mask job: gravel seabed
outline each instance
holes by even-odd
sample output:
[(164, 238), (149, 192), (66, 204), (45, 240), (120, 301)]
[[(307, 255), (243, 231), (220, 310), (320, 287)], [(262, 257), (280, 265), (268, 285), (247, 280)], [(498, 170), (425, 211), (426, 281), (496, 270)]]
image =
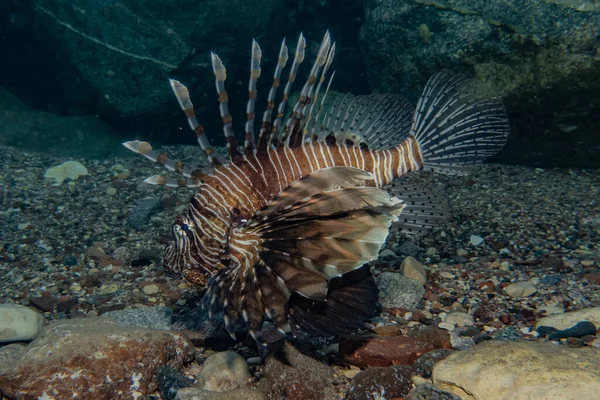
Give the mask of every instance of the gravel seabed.
[[(170, 227), (175, 218), (185, 207), (194, 189), (171, 189), (144, 184), (144, 178), (169, 172), (138, 155), (99, 160), (77, 160), (87, 167), (90, 175), (59, 185), (43, 177), (47, 169), (68, 160), (8, 147), (0, 147), (4, 160), (1, 173), (0, 250), (0, 301), (30, 305), (30, 298), (45, 297), (48, 318), (64, 318), (69, 315), (94, 315), (109, 310), (138, 306), (165, 304), (176, 309), (185, 306), (189, 299), (198, 297), (196, 292), (181, 281), (165, 274), (160, 261), (163, 250), (170, 237)], [(415, 257), (428, 267), (429, 273), (424, 309), (436, 313), (457, 309), (467, 310), (476, 317), (476, 325), (492, 330), (511, 324), (526, 332), (549, 305), (568, 311), (600, 305), (600, 270), (600, 171), (538, 169), (529, 167), (497, 165), (484, 165), (475, 168), (470, 175), (454, 177), (420, 174), (407, 178), (447, 195), (451, 214), (445, 224), (418, 240)], [(146, 198), (160, 199), (162, 209), (153, 215), (141, 230), (129, 226), (128, 215), (137, 202)], [(194, 165), (206, 165), (198, 148), (181, 146), (161, 148), (169, 155)], [(537, 292), (527, 298), (511, 298), (502, 290), (508, 283), (529, 280), (536, 286)], [(392, 234), (388, 247), (398, 255), (391, 260), (378, 263), (380, 270), (394, 270), (403, 256), (398, 249), (404, 239)], [(470, 243), (471, 235), (482, 237), (484, 243), (475, 246)]]

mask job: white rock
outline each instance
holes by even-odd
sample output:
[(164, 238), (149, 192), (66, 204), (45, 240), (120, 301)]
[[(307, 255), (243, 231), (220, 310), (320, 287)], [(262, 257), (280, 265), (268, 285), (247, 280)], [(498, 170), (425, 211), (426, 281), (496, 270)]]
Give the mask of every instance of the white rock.
[(438, 324), (438, 328), (446, 330), (451, 332), (452, 331), (456, 328), (455, 327), (453, 324), (445, 322), (441, 322)]
[(424, 285), (427, 280), (427, 273), (424, 265), (417, 260), (411, 256), (407, 256), (402, 262), (401, 267), (401, 271), (403, 275), (407, 277), (415, 280)]
[(600, 325), (600, 307), (595, 307), (555, 315), (547, 316), (538, 320), (536, 327), (541, 326), (549, 326), (561, 330), (569, 328), (581, 321), (588, 321), (598, 326)]
[(474, 323), (474, 319), (470, 314), (462, 312), (450, 312), (445, 318), (443, 322), (451, 324), (458, 327), (463, 327), (472, 326)]
[(439, 273), (439, 277), (440, 276), (447, 279), (454, 279), (456, 276), (453, 274), (446, 271), (442, 271)]
[(61, 164), (50, 168), (46, 171), (44, 177), (47, 179), (53, 179), (57, 182), (54, 184), (58, 185), (62, 184), (65, 179), (76, 180), (81, 176), (88, 175), (88, 171), (86, 167), (82, 164), (78, 162), (74, 161), (68, 161)]
[(198, 377), (198, 386), (206, 390), (222, 392), (234, 389), (244, 385), (249, 377), (248, 366), (245, 359), (237, 353), (230, 351), (226, 351), (213, 354), (206, 359), (204, 363), (201, 371)]
[(158, 285), (154, 284), (150, 284), (143, 287), (142, 290), (146, 295), (153, 295), (159, 293), (160, 289)]
[(484, 242), (484, 238), (481, 237), (477, 235), (471, 235), (470, 238), (470, 244), (474, 246), (478, 246), (482, 244)]
[(19, 341), (25, 341), (34, 339), (42, 329), (44, 320), (44, 316), (22, 305), (14, 304), (0, 304), (0, 343), (9, 343)]
[(511, 297), (515, 298), (520, 297), (527, 297), (532, 295), (537, 291), (536, 287), (529, 281), (525, 281), (523, 282), (517, 282), (510, 285), (504, 288), (505, 292)]
[(600, 391), (600, 350), (591, 348), (568, 348), (547, 343), (500, 341), (486, 341), (470, 349), (454, 353), (437, 363), (433, 370), (433, 382), (439, 388), (456, 394), (464, 400), (469, 399), (504, 400), (508, 399), (523, 400), (556, 399), (566, 400), (595, 399)]

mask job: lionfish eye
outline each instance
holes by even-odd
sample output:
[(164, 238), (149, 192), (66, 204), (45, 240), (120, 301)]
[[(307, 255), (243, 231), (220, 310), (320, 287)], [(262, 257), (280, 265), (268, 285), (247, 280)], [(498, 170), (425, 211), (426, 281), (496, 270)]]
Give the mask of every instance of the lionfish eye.
[(181, 228), (183, 231), (187, 231), (191, 229), (190, 228), (187, 224), (183, 224), (182, 223)]

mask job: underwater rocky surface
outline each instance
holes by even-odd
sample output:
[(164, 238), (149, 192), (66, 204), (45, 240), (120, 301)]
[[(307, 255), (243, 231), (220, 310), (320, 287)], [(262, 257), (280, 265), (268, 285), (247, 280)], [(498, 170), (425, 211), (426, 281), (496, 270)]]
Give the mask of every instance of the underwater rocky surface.
[[(45, 391), (94, 390), (94, 398), (105, 399), (118, 392), (125, 398), (192, 398), (309, 399), (367, 399), (403, 397), (414, 399), (470, 399), (465, 390), (491, 400), (505, 398), (488, 394), (495, 384), (518, 375), (539, 379), (538, 390), (567, 399), (578, 399), (598, 381), (599, 343), (594, 331), (600, 324), (600, 236), (600, 172), (493, 165), (480, 166), (469, 176), (452, 178), (422, 174), (406, 178), (428, 184), (449, 196), (452, 215), (445, 225), (416, 241), (393, 234), (379, 261), (371, 263), (381, 290), (382, 312), (355, 335), (336, 341), (299, 337), (284, 346), (280, 332), (265, 326), (266, 349), (258, 345), (240, 329), (238, 343), (229, 338), (221, 319), (209, 320), (198, 293), (179, 279), (165, 275), (160, 260), (174, 217), (185, 207), (192, 190), (171, 190), (144, 184), (142, 180), (160, 169), (141, 158), (126, 155), (100, 160), (77, 159), (79, 165), (70, 177), (47, 171), (62, 164), (64, 158), (2, 146), (1, 151), (8, 160), (0, 174), (2, 186), (0, 269), (0, 303), (35, 310), (48, 321), (41, 329), (37, 317), (28, 317), (29, 324), (17, 324), (6, 315), (22, 312), (19, 308), (9, 312), (0, 307), (0, 322), (14, 330), (0, 334), (0, 391), (8, 400)], [(191, 164), (201, 160), (199, 148), (182, 146), (161, 149)], [(242, 356), (229, 368), (202, 369), (211, 356), (226, 357), (229, 349)], [(48, 385), (32, 379), (61, 372), (73, 377)], [(585, 367), (572, 369), (571, 354), (585, 354)], [(115, 351), (114, 346), (135, 340), (134, 350)], [(111, 383), (103, 382), (104, 365), (120, 365), (111, 369)], [(58, 355), (49, 359), (38, 354), (49, 345)], [(66, 334), (78, 339), (77, 351), (69, 350)], [(567, 330), (585, 320), (595, 329)], [(504, 359), (493, 347), (508, 340)], [(521, 354), (529, 354), (536, 362), (521, 363)], [(531, 381), (515, 380), (514, 391)], [(546, 334), (565, 331), (549, 342)], [(475, 368), (480, 372), (476, 380), (467, 372)], [(511, 369), (497, 367), (507, 362), (513, 363)], [(222, 387), (209, 386), (208, 382), (221, 382)]]

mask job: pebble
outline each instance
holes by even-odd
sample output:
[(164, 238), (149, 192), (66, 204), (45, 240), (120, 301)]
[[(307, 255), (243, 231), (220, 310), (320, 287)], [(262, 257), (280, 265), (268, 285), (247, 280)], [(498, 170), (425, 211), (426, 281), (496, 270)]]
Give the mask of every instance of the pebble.
[(28, 341), (34, 339), (42, 329), (44, 321), (43, 315), (27, 307), (16, 304), (0, 304), (0, 343), (10, 343), (20, 341)]
[(419, 251), (419, 247), (413, 242), (411, 241), (405, 241), (397, 249), (398, 253), (407, 256), (413, 256), (413, 257), (417, 255)]
[(379, 299), (382, 307), (389, 308), (398, 308), (409, 309), (416, 308), (421, 302), (426, 291), (421, 284), (412, 279), (405, 277), (398, 273), (390, 272), (384, 272), (376, 278), (377, 285), (379, 289)]
[(451, 324), (458, 327), (464, 327), (473, 326), (474, 322), (473, 316), (467, 313), (461, 312), (451, 312), (445, 317), (444, 322)]
[(590, 267), (594, 265), (594, 261), (592, 260), (581, 260), (580, 263), (585, 267)]
[(522, 282), (518, 282), (511, 284), (504, 288), (505, 292), (512, 298), (523, 297), (527, 297), (533, 295), (537, 291), (536, 287), (529, 281)]
[(440, 273), (439, 271), (439, 276), (440, 276), (447, 279), (453, 279), (457, 277), (453, 274), (446, 271), (441, 271)]
[(417, 281), (423, 285), (427, 282), (427, 273), (424, 265), (417, 260), (413, 256), (408, 256), (402, 261), (401, 268), (402, 274), (407, 277)]
[(470, 237), (470, 241), (469, 241), (472, 246), (477, 246), (481, 245), (484, 241), (484, 238), (481, 237), (477, 235), (471, 235)]
[(260, 357), (251, 357), (247, 359), (246, 360), (247, 364), (250, 365), (258, 365), (262, 364), (262, 358)]
[(457, 248), (456, 254), (460, 257), (465, 257), (470, 253), (467, 250), (460, 248), (458, 250)]
[(439, 328), (442, 329), (449, 331), (453, 331), (455, 328), (455, 326), (453, 324), (445, 322), (440, 322), (438, 325)]
[(116, 195), (117, 191), (117, 189), (113, 187), (110, 187), (106, 189), (106, 194), (110, 196), (112, 196)]
[(146, 295), (153, 295), (158, 294), (160, 290), (157, 284), (150, 284), (143, 287), (142, 290)]
[(221, 392), (232, 390), (244, 385), (249, 377), (248, 366), (245, 359), (234, 351), (226, 351), (216, 353), (210, 356), (205, 360), (201, 371), (197, 378), (198, 382), (198, 386), (206, 390)]
[(411, 366), (400, 365), (388, 367), (372, 367), (358, 373), (352, 380), (346, 394), (346, 399), (350, 400), (357, 399), (367, 399), (384, 398), (382, 397), (374, 397), (373, 393), (385, 393), (386, 398), (403, 398), (408, 395), (412, 388), (412, 383), (411, 376), (413, 372)]
[(82, 164), (76, 161), (68, 161), (58, 165), (50, 168), (45, 172), (44, 177), (46, 179), (53, 179), (55, 182), (55, 187), (61, 184), (67, 179), (74, 181), (81, 176), (88, 175), (88, 171), (86, 167)]
[(431, 256), (433, 256), (439, 254), (437, 248), (433, 247), (429, 247), (426, 252), (426, 255)]
[(116, 283), (109, 283), (111, 284), (102, 285), (99, 290), (99, 294), (103, 295), (105, 294), (109, 294), (116, 293), (119, 289), (119, 285)]

